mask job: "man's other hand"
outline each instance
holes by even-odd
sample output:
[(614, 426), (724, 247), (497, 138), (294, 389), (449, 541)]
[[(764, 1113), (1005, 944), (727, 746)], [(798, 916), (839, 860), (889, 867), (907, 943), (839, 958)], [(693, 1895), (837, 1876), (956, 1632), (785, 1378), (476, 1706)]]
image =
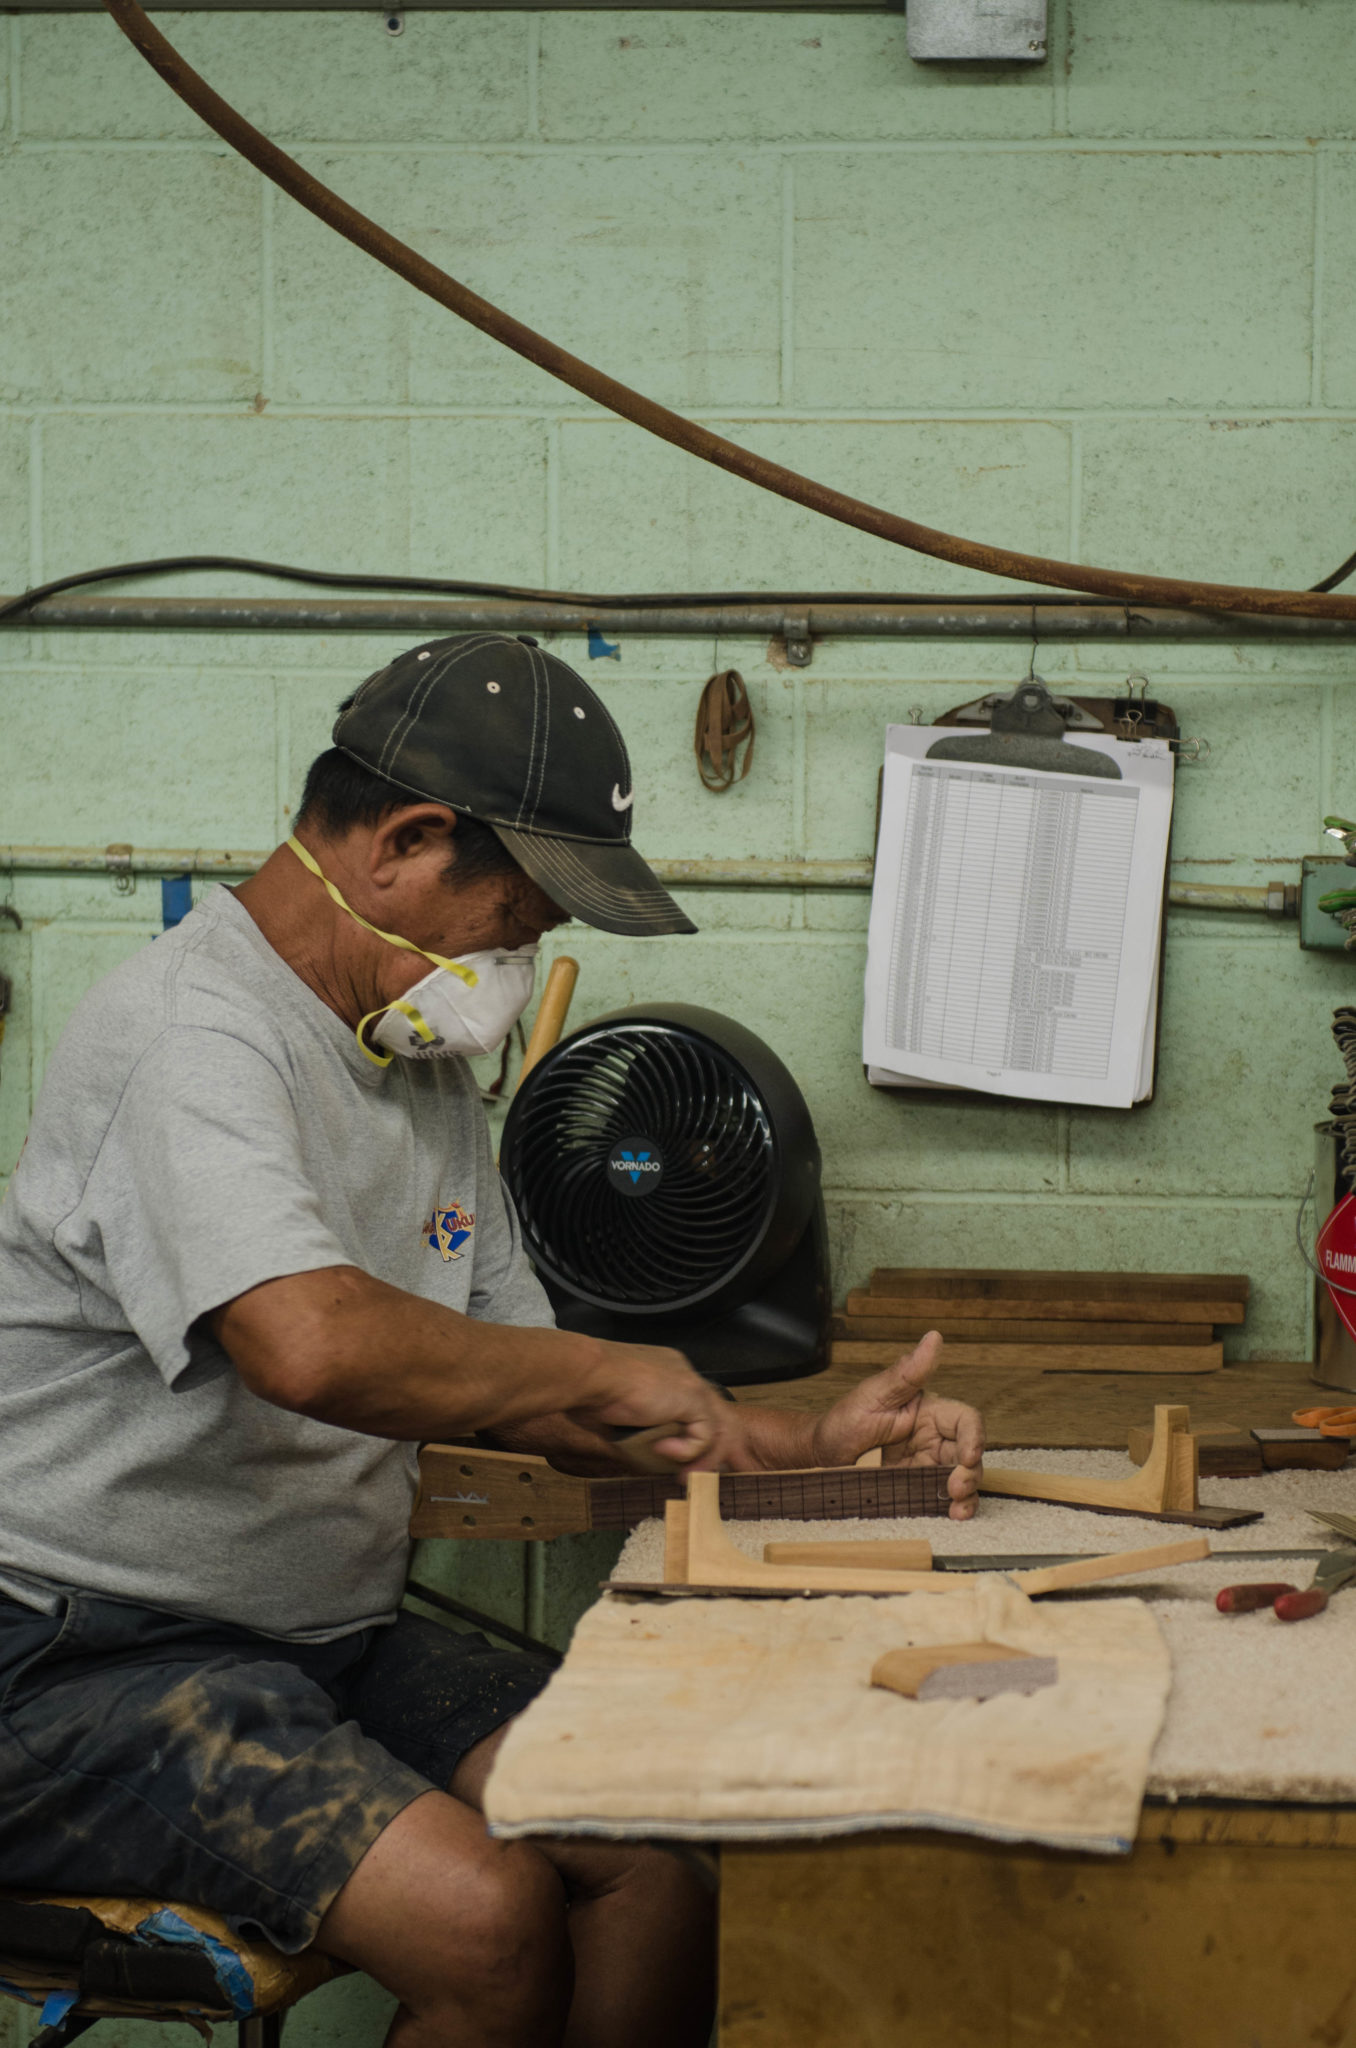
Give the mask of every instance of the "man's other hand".
[(599, 1399), (597, 1368), (591, 1376), (595, 1388), (588, 1407), (567, 1410), (572, 1422), (597, 1435), (600, 1449), (616, 1458), (614, 1430), (641, 1431), (672, 1422), (673, 1433), (653, 1441), (650, 1448), (660, 1457), (689, 1470), (710, 1470), (742, 1466), (747, 1462), (737, 1410), (696, 1373), (680, 1351), (657, 1347), (600, 1342), (597, 1348), (604, 1382)]
[(952, 1399), (925, 1393), (924, 1383), (941, 1359), (943, 1339), (932, 1331), (889, 1368), (865, 1380), (836, 1403), (814, 1426), (815, 1463), (823, 1465), (852, 1465), (867, 1451), (880, 1446), (884, 1465), (932, 1465), (952, 1468), (948, 1486), (951, 1518), (966, 1519), (976, 1512), (984, 1443), (982, 1419), (978, 1411)]

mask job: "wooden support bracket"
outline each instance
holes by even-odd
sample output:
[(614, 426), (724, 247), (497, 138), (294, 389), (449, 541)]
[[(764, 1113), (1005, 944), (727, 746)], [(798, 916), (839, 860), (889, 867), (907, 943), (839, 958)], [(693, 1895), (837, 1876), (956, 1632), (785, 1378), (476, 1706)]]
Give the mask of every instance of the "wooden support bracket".
[(1143, 1466), (1122, 1480), (1102, 1481), (1071, 1474), (993, 1468), (984, 1470), (979, 1489), (985, 1494), (1124, 1512), (1130, 1514), (1185, 1514), (1198, 1510), (1197, 1455), (1186, 1406), (1155, 1406), (1152, 1442)]

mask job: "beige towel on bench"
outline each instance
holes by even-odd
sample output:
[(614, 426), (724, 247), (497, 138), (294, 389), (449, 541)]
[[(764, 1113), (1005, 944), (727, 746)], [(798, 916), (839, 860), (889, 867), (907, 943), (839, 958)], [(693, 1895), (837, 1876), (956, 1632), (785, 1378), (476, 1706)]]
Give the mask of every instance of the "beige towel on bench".
[[(999, 1579), (987, 1577), (956, 1593), (774, 1600), (693, 1598), (662, 1603), (607, 1595), (580, 1622), (562, 1669), (510, 1730), (488, 1783), (485, 1806), (492, 1833), (707, 1839), (794, 1839), (889, 1827), (932, 1827), (1060, 1847), (1127, 1852), (1134, 1837), (1151, 1753), (1172, 1681), (1169, 1656), (1155, 1620), (1136, 1598), (1036, 1604)], [(905, 1645), (978, 1640), (1002, 1643), (1060, 1661), (1058, 1684), (1031, 1695), (920, 1703), (869, 1685), (871, 1667), (882, 1652)]]

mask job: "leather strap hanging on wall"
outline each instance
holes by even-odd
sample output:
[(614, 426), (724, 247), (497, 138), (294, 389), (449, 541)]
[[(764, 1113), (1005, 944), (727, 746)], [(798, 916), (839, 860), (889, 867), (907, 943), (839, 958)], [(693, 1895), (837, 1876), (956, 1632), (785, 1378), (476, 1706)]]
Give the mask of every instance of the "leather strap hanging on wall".
[(709, 790), (719, 794), (747, 776), (753, 755), (756, 722), (745, 684), (739, 671), (730, 669), (715, 673), (704, 686), (698, 705), (694, 741), (694, 750), (702, 783)]
[(320, 220), (436, 302), (587, 397), (688, 453), (834, 520), (929, 556), (984, 572), (1126, 602), (1334, 619), (1356, 618), (1356, 597), (1221, 584), (1107, 569), (1028, 554), (950, 534), (861, 500), (804, 476), (683, 417), (570, 353), (455, 279), (346, 201), (255, 128), (193, 70), (134, 0), (103, 0), (104, 7), (138, 51), (185, 103), (232, 147)]

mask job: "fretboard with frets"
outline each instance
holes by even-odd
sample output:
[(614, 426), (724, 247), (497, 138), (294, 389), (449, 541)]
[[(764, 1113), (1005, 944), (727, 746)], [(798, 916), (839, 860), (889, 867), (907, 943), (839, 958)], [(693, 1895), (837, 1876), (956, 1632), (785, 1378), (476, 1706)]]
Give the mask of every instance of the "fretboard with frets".
[[(428, 1444), (421, 1450), (419, 1493), (411, 1523), (412, 1536), (535, 1540), (590, 1530), (625, 1530), (650, 1517), (663, 1517), (666, 1502), (683, 1496), (683, 1483), (667, 1476), (588, 1479), (562, 1474), (540, 1459), (462, 1446)], [(937, 1517), (948, 1513), (947, 1471), (936, 1468), (866, 1466), (721, 1475), (720, 1512), (726, 1520), (788, 1519), (797, 1521)]]
[[(947, 1472), (934, 1468), (851, 1468), (727, 1474), (720, 1481), (720, 1512), (723, 1520), (839, 1520), (946, 1516), (948, 1511)], [(663, 1517), (665, 1503), (684, 1496), (682, 1483), (666, 1478), (628, 1478), (589, 1481), (590, 1526), (595, 1530), (630, 1528), (649, 1516)]]

